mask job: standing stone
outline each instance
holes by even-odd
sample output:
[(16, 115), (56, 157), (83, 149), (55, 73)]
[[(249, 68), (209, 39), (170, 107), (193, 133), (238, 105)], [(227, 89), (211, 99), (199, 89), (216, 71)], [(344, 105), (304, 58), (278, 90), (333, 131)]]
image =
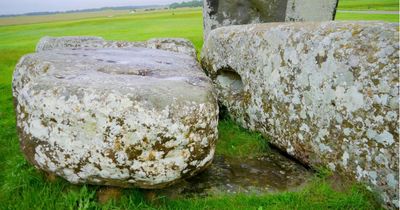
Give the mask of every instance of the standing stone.
[[(201, 171), (211, 163), (215, 152), (215, 144), (218, 137), (217, 127), (218, 121), (218, 106), (211, 80), (206, 76), (195, 59), (190, 55), (162, 50), (133, 47), (127, 49), (101, 48), (103, 40), (96, 38), (86, 38), (82, 40), (75, 38), (74, 49), (62, 48), (62, 43), (55, 49), (48, 49), (22, 57), (14, 72), (13, 91), (21, 148), (27, 159), (38, 168), (62, 177), (73, 183), (80, 183), (126, 187), (161, 188), (172, 184), (184, 178), (190, 177)], [(100, 48), (78, 48), (82, 42), (100, 43)]]
[(245, 24), (273, 22), (298, 21), (326, 21), (333, 20), (335, 16), (338, 0), (204, 0), (204, 8), (203, 12), (204, 20), (204, 33), (206, 38), (211, 30), (224, 26)]
[(274, 23), (224, 27), (212, 31), (204, 46), (202, 54), (202, 65), (213, 79), (217, 90), (219, 100), (228, 110), (231, 116), (244, 127), (258, 131), (269, 137), (269, 142), (305, 163), (316, 167), (323, 166), (355, 180), (366, 183), (379, 194), (388, 205), (398, 208), (399, 198), (399, 106), (399, 37), (398, 24), (373, 22), (309, 22), (307, 23)]

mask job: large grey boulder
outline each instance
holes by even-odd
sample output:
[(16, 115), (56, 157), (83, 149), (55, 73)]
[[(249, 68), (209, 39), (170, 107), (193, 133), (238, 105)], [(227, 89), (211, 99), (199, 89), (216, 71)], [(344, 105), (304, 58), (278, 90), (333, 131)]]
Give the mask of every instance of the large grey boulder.
[(75, 36), (53, 37), (47, 37), (42, 38), (37, 45), (36, 50), (38, 52), (49, 50), (58, 49), (63, 49), (88, 48), (131, 48), (138, 47), (154, 49), (160, 49), (175, 52), (186, 54), (191, 56), (197, 58), (196, 51), (192, 43), (188, 40), (181, 38), (156, 38), (141, 42), (119, 41), (112, 41), (104, 40), (103, 38), (94, 36)]
[(20, 138), (21, 148), (27, 159), (38, 168), (62, 177), (73, 183), (84, 183), (125, 187), (159, 188), (172, 184), (178, 180), (192, 176), (207, 167), (213, 159), (217, 137), (218, 111), (217, 99), (210, 79), (204, 74), (196, 60), (188, 55), (161, 50), (141, 48), (118, 49), (108, 48), (80, 48), (76, 49), (57, 49), (44, 51), (24, 56), (15, 69), (13, 81), (13, 93), (17, 118), (17, 126)]
[(205, 43), (202, 53), (202, 65), (213, 79), (221, 102), (228, 110), (231, 116), (244, 127), (258, 131), (270, 138), (270, 142), (303, 162), (315, 167), (324, 166), (350, 178), (366, 183), (379, 193), (387, 204), (398, 207), (399, 197), (399, 79), (398, 71), (399, 63), (399, 39), (398, 24), (371, 22), (324, 22), (320, 23), (278, 23), (223, 27), (212, 31)]
[(203, 11), (204, 21), (204, 36), (206, 37), (211, 30), (223, 26), (257, 23), (275, 22), (296, 21), (326, 21), (333, 20), (335, 16), (338, 0), (204, 0), (204, 7)]

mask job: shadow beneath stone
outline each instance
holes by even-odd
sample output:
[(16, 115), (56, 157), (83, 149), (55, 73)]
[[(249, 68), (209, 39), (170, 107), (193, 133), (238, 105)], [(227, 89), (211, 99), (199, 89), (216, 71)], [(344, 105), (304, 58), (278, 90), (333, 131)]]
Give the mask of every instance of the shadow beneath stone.
[(121, 188), (113, 187), (101, 187), (97, 192), (97, 197), (98, 201), (100, 204), (104, 204), (112, 200), (118, 200), (121, 198), (122, 194), (122, 190)]
[(207, 170), (196, 176), (181, 182), (168, 188), (157, 190), (145, 190), (144, 193), (172, 199), (192, 197), (202, 197), (219, 194), (224, 194), (249, 193), (254, 194), (280, 192), (285, 191), (295, 191), (306, 185), (314, 176), (313, 172), (302, 165), (284, 156), (275, 150), (271, 150), (262, 157), (254, 158), (236, 158), (232, 157), (216, 156), (212, 164)]

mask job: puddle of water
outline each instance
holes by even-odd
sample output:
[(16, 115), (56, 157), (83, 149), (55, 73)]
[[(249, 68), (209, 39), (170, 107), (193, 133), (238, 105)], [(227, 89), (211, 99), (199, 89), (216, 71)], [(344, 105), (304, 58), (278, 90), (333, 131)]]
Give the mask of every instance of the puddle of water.
[(158, 196), (163, 196), (174, 199), (177, 198), (199, 196), (207, 196), (224, 193), (251, 193), (255, 194), (271, 192), (294, 191), (306, 185), (314, 176), (312, 171), (307, 169), (300, 164), (286, 157), (274, 150), (268, 151), (268, 153), (261, 157), (249, 159), (240, 158), (235, 158), (220, 156), (216, 156), (211, 166), (203, 172), (196, 176), (181, 182), (168, 188), (160, 190), (146, 190), (145, 193), (150, 194), (155, 194)]

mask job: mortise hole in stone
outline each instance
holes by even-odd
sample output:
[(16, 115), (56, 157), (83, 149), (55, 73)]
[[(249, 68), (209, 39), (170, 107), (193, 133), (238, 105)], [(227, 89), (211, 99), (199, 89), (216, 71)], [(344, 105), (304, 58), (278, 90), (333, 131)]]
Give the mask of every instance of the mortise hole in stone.
[(228, 89), (235, 93), (235, 94), (239, 94), (243, 92), (244, 88), (244, 87), (241, 76), (233, 70), (230, 68), (226, 68), (219, 70), (217, 73), (216, 82), (224, 89)]

